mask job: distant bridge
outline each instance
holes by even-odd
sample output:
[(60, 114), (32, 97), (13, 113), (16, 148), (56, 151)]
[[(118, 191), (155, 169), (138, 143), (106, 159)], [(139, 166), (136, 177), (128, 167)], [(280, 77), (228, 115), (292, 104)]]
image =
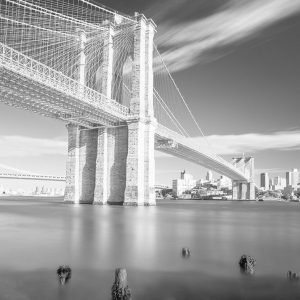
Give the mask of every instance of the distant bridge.
[[(14, 174), (4, 173), (0, 173), (0, 180), (1, 178), (6, 179), (22, 179), (31, 180), (50, 181), (64, 182), (66, 181), (66, 177), (60, 176), (43, 175), (25, 174)], [(170, 188), (166, 185), (155, 185), (155, 189), (167, 189)]]
[(38, 180), (43, 181), (41, 180), (48, 181), (55, 181), (59, 182), (66, 181), (66, 179), (65, 177), (55, 176), (39, 175), (25, 174), (16, 174), (0, 173), (0, 178), (7, 179), (21, 179), (34, 180)]

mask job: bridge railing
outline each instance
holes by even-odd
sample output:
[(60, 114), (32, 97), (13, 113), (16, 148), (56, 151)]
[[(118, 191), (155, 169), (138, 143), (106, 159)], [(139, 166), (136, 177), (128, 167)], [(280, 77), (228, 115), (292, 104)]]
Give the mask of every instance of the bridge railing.
[(65, 181), (66, 179), (65, 177), (59, 176), (44, 175), (26, 174), (18, 174), (4, 173), (0, 173), (0, 178), (11, 179), (24, 179), (37, 180), (56, 181)]
[(8, 68), (34, 80), (51, 87), (72, 97), (78, 98), (84, 102), (85, 102), (114, 115), (118, 114), (121, 118), (125, 118), (130, 115), (129, 108), (122, 105), (114, 100), (109, 98), (102, 94), (86, 86), (82, 85), (78, 82), (57, 71), (56, 71), (45, 65), (17, 51), (12, 48), (0, 43), (0, 64), (4, 65)]

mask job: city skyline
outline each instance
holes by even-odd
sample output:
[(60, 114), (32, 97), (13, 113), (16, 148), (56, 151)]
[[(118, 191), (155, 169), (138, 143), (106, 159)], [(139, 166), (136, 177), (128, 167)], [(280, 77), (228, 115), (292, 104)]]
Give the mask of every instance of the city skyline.
[[(138, 9), (149, 17), (153, 17), (158, 26), (156, 41), (172, 70), (175, 79), (214, 151), (223, 155), (228, 160), (243, 153), (254, 156), (257, 176), (255, 181), (259, 185), (258, 177), (263, 171), (278, 174), (293, 168), (300, 168), (299, 148), (300, 144), (300, 129), (297, 118), (300, 106), (298, 99), (299, 92), (300, 64), (299, 56), (300, 46), (296, 39), (300, 32), (300, 21), (295, 17), (300, 7), (299, 1), (267, 1), (262, 6), (257, 0), (250, 3), (226, 0), (221, 6), (219, 1), (199, 1), (195, 3), (191, 1), (153, 1), (151, 7), (144, 1), (133, 1), (129, 4), (118, 1), (100, 1), (118, 10), (131, 14)], [(64, 123), (0, 104), (0, 162), (12, 168), (25, 170), (34, 173), (64, 176), (67, 150), (67, 132)], [(179, 170), (186, 169), (195, 177), (200, 177), (206, 173), (206, 169), (182, 160), (165, 156), (157, 152), (156, 159), (156, 183), (169, 184)], [(219, 24), (230, 14), (235, 22), (247, 20), (238, 32), (230, 31), (230, 22), (222, 29)], [(187, 24), (201, 30), (201, 34), (193, 33), (198, 45), (184, 38), (184, 28), (189, 28)], [(207, 145), (203, 138), (195, 136), (191, 139), (205, 147)], [(246, 18), (252, 15), (260, 17), (253, 23)], [(187, 58), (187, 51), (193, 51), (192, 60)], [(208, 34), (214, 37), (213, 41), (207, 38)], [(186, 9), (184, 13), (181, 13), (184, 4)], [(169, 9), (172, 2), (172, 12)]]
[(271, 177), (268, 172), (262, 173), (260, 175), (260, 188), (264, 189), (265, 190), (273, 189), (274, 190), (278, 189), (282, 189), (286, 187), (290, 187), (296, 189), (294, 190), (300, 189), (300, 173), (298, 169), (294, 168), (294, 169), (286, 171), (284, 175), (285, 176), (275, 176)]

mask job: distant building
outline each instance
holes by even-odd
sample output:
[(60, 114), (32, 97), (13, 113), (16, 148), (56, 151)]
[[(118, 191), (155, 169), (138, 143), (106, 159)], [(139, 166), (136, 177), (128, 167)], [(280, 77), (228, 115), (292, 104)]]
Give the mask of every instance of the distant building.
[(286, 182), (286, 178), (282, 177), (281, 180), (281, 184), (282, 188), (286, 187), (287, 186)]
[(273, 179), (274, 185), (281, 185), (281, 177), (279, 176), (274, 177), (274, 181)]
[(291, 186), (295, 188), (298, 186), (299, 180), (299, 173), (298, 169), (293, 169), (292, 171), (286, 172), (286, 187)]
[(291, 173), (291, 185), (295, 188), (297, 188), (299, 181), (299, 173), (298, 169), (293, 169), (293, 171)]
[(260, 178), (261, 184), (261, 188), (265, 190), (269, 190), (269, 174), (267, 173), (261, 173)]
[(213, 178), (212, 171), (209, 170), (207, 173), (206, 178), (207, 181), (212, 182)]
[(207, 181), (203, 179), (198, 179), (200, 180), (196, 181), (196, 185), (198, 189), (199, 188)]
[(219, 190), (223, 188), (226, 188), (231, 189), (232, 187), (232, 180), (230, 178), (223, 176), (221, 176), (217, 183), (217, 187)]
[(40, 195), (41, 193), (41, 188), (38, 186), (36, 186), (34, 193), (36, 195)]
[(41, 194), (43, 195), (47, 194), (47, 189), (44, 185), (41, 190)]
[(289, 198), (294, 196), (294, 192), (295, 190), (293, 186), (289, 185), (285, 187), (283, 191), (283, 196), (288, 199)]
[(290, 184), (291, 186), (291, 180), (292, 182), (291, 176), (291, 172), (286, 172), (286, 186), (287, 188)]
[(278, 176), (274, 177), (272, 186), (272, 190), (283, 190), (286, 186), (286, 178)]
[(173, 180), (172, 185), (173, 195), (179, 197), (177, 196), (181, 196), (184, 192), (189, 191), (195, 187), (196, 185), (196, 180), (194, 180), (192, 175), (191, 174), (187, 174), (184, 170), (181, 174), (180, 179), (177, 179)]

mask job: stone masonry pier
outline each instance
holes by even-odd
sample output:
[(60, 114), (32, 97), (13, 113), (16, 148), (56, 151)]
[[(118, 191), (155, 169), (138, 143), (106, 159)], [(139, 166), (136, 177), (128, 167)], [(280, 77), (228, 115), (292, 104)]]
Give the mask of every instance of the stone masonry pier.
[(243, 172), (249, 180), (247, 181), (233, 180), (232, 182), (232, 186), (233, 200), (254, 200), (255, 198), (254, 172), (254, 158), (252, 157), (243, 157), (239, 158), (233, 158), (232, 162), (235, 167)]
[[(113, 127), (102, 127), (94, 129), (89, 129), (73, 124), (68, 124), (68, 155), (66, 175), (66, 183), (65, 202), (96, 204), (102, 205), (109, 204), (138, 205), (155, 205), (154, 175), (155, 170), (154, 149), (154, 138), (156, 123), (153, 106), (153, 41), (156, 25), (142, 15), (136, 15), (137, 23), (134, 33), (134, 43), (132, 55), (132, 94), (130, 105), (131, 118), (126, 123)], [(114, 74), (114, 47), (114, 26), (106, 23), (106, 40), (103, 51), (103, 61), (101, 67), (101, 75), (100, 92), (111, 99)], [(84, 64), (85, 60), (84, 45), (84, 33), (80, 32), (81, 44), (81, 52), (79, 76), (79, 80), (83, 85), (85, 80)]]

